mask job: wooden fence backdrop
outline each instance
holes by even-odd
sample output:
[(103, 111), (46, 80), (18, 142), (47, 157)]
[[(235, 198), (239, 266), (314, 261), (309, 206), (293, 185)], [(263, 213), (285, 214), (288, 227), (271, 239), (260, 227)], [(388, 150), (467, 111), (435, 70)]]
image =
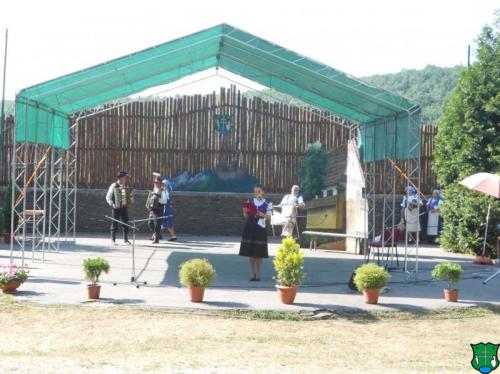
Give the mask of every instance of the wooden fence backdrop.
[[(127, 170), (131, 176), (131, 184), (137, 188), (148, 188), (153, 170), (172, 177), (183, 171), (188, 171), (193, 174), (205, 170), (212, 170), (220, 166), (236, 167), (254, 176), (265, 185), (270, 192), (285, 192), (296, 182), (301, 159), (307, 144), (320, 140), (326, 149), (333, 149), (347, 142), (350, 131), (341, 126), (338, 118), (330, 117), (330, 113), (269, 102), (257, 97), (247, 98), (234, 88), (221, 88), (219, 94), (185, 96), (145, 102), (132, 102), (82, 120), (78, 127), (78, 168), (77, 181), (79, 188), (103, 188), (108, 186), (114, 178), (117, 170)], [(422, 130), (422, 190), (428, 193), (435, 184), (435, 176), (430, 168), (435, 130), (432, 126), (424, 126)], [(0, 172), (0, 184), (6, 184), (11, 148), (11, 132), (7, 131)], [(215, 114), (232, 115), (231, 129), (226, 135), (215, 131)]]

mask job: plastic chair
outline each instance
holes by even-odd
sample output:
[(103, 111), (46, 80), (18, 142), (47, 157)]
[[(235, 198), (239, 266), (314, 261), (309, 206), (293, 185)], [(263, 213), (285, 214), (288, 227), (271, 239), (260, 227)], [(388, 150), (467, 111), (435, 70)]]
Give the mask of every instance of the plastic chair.
[(400, 231), (398, 228), (388, 229), (387, 228), (383, 230), (382, 239), (381, 241), (373, 241), (369, 243), (369, 252), (371, 253), (373, 248), (377, 248), (377, 264), (380, 264), (380, 251), (387, 248), (386, 267), (389, 261), (390, 252), (395, 252), (396, 258), (397, 267), (399, 267), (398, 251), (397, 246), (398, 241), (400, 237)]

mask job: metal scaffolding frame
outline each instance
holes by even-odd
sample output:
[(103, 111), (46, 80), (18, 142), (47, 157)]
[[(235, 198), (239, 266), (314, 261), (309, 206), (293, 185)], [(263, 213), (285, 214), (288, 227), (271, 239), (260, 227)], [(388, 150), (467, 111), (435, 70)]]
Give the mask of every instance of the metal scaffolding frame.
[[(374, 241), (375, 237), (387, 229), (394, 230), (400, 221), (397, 221), (398, 211), (401, 211), (400, 203), (396, 201), (397, 190), (396, 181), (398, 173), (406, 175), (406, 188), (413, 185), (420, 192), (420, 131), (415, 131), (418, 127), (418, 107), (413, 111), (407, 111), (408, 120), (407, 137), (407, 151), (408, 157), (401, 168), (396, 169), (394, 161), (388, 158), (382, 160), (363, 163), (366, 184), (365, 195), (368, 206), (368, 216), (366, 232), (368, 241)], [(409, 280), (413, 275), (416, 279), (418, 271), (420, 231), (414, 235), (405, 230), (403, 270), (406, 274), (406, 279)], [(396, 126), (387, 126), (387, 121), (376, 126), (384, 126), (384, 154), (389, 154), (389, 145), (386, 139), (397, 139)], [(388, 270), (394, 270), (394, 254), (390, 252), (384, 264)], [(367, 262), (371, 258), (366, 244), (365, 247), (365, 255)], [(367, 141), (375, 141), (374, 135), (366, 137)], [(394, 236), (392, 236), (390, 245), (394, 247)], [(381, 187), (380, 192), (381, 196), (377, 196), (378, 187)], [(382, 185), (376, 186), (377, 179)]]
[(14, 260), (14, 250), (18, 248), (21, 253), (21, 266), (25, 267), (25, 251), (31, 249), (31, 261), (45, 261), (45, 251), (58, 251), (61, 239), (74, 242), (76, 229), (76, 202), (77, 190), (76, 175), (77, 165), (76, 150), (78, 137), (77, 120), (70, 128), (71, 147), (67, 150), (54, 148), (50, 146), (25, 142), (16, 142), (15, 137), (16, 128), (14, 125), (11, 174), (12, 190), (11, 222), (12, 226), (10, 249), (10, 262)]
[[(421, 132), (419, 131), (407, 131), (407, 140), (408, 154), (415, 156), (408, 158), (405, 171), (404, 172), (407, 178), (407, 182), (406, 187), (409, 188), (411, 186), (416, 187), (418, 195), (420, 192), (421, 182), (420, 175), (421, 163), (420, 140)], [(412, 276), (417, 277), (419, 257), (420, 228), (420, 214), (419, 217), (419, 229), (414, 236), (405, 229), (405, 245), (404, 270), (408, 279)], [(418, 128), (419, 124), (414, 112), (408, 111), (408, 130), (414, 127)], [(410, 255), (413, 255), (413, 261), (411, 261)]]
[(77, 153), (78, 131), (78, 118), (70, 128), (70, 143), (65, 155), (65, 202), (64, 206), (65, 210), (65, 241), (75, 242), (76, 238), (76, 224), (77, 202)]

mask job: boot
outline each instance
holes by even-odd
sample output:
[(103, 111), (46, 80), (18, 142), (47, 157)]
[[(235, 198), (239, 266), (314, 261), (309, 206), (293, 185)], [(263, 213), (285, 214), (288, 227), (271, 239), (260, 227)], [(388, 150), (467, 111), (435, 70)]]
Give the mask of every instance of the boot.
[(151, 243), (155, 244), (158, 244), (159, 242), (159, 238), (157, 234), (155, 234), (157, 233), (153, 234), (153, 242)]

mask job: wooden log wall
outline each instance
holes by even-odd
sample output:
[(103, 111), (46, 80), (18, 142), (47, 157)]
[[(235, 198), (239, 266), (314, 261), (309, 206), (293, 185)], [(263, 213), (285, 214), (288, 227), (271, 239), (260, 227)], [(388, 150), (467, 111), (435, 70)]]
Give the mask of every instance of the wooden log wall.
[[(106, 188), (114, 178), (118, 170), (127, 170), (131, 176), (131, 184), (138, 188), (148, 188), (153, 170), (172, 177), (185, 170), (193, 174), (205, 170), (212, 170), (220, 166), (231, 166), (239, 168), (254, 176), (266, 186), (269, 192), (284, 192), (298, 182), (297, 173), (300, 167), (300, 161), (307, 144), (320, 140), (326, 149), (334, 149), (346, 143), (350, 132), (341, 126), (336, 118), (329, 119), (330, 113), (310, 110), (243, 96), (234, 86), (206, 95), (185, 96), (145, 102), (132, 102), (82, 120), (78, 128), (78, 170), (77, 181), (79, 188)], [(431, 126), (422, 126), (422, 188), (427, 193), (434, 187), (436, 178), (431, 168), (433, 141), (436, 130)], [(3, 151), (4, 156), (0, 165), (0, 184), (5, 184), (8, 179), (11, 149), (11, 130), (7, 130)], [(215, 114), (228, 114), (232, 116), (231, 130), (226, 135), (215, 131)], [(7, 128), (12, 129), (13, 118), (7, 120)], [(377, 190), (381, 191), (382, 184), (380, 179)]]
[[(348, 131), (333, 121), (322, 119), (330, 113), (316, 111), (312, 112), (278, 103), (270, 103), (258, 98), (249, 99), (233, 88), (228, 89), (222, 88), (218, 94), (186, 96), (146, 102), (134, 102), (88, 118), (79, 125), (78, 160), (78, 182), (80, 187), (106, 187), (118, 169), (130, 172), (132, 185), (139, 187), (149, 187), (152, 171), (158, 171), (165, 175), (172, 177), (185, 170), (193, 174), (205, 170), (212, 170), (220, 166), (236, 167), (254, 176), (272, 192), (287, 191), (291, 185), (298, 182), (296, 173), (300, 166), (300, 159), (308, 143), (320, 140), (326, 148), (333, 148), (348, 141)], [(226, 135), (215, 131), (215, 114), (226, 114), (232, 117), (231, 129)]]

